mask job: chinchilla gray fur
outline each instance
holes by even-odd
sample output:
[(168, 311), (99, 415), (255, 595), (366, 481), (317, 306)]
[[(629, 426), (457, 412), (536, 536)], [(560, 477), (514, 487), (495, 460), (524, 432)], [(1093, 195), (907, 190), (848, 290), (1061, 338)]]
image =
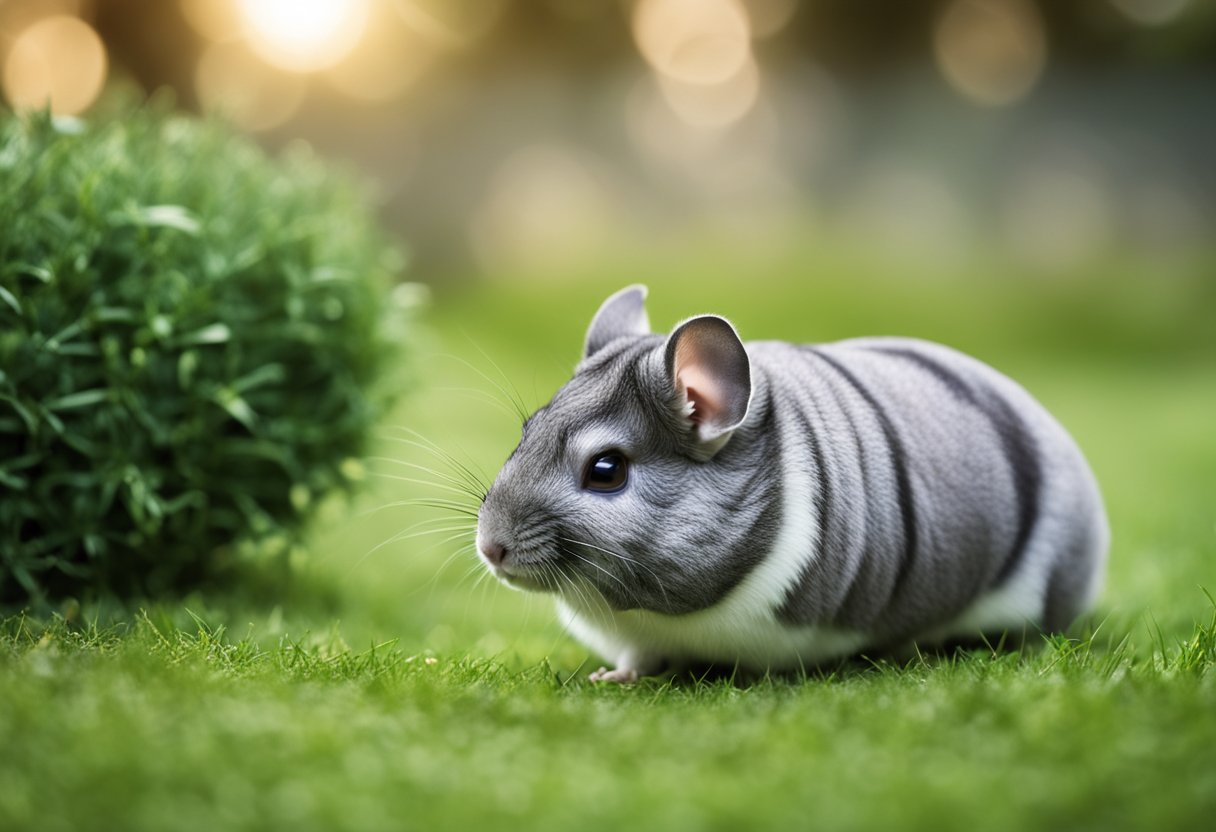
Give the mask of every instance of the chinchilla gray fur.
[(705, 315), (689, 319), (664, 336), (650, 333), (643, 287), (634, 285), (610, 297), (593, 319), (575, 376), (524, 425), (522, 438), (488, 493), (479, 512), (478, 548), (491, 571), (517, 588), (556, 593), (561, 620), (573, 634), (616, 666), (591, 675), (598, 680), (624, 681), (687, 664), (710, 664), (754, 670), (794, 670), (868, 650), (1037, 628), (1059, 631), (1088, 609), (1100, 587), (1109, 537), (1103, 505), (1093, 474), (1070, 435), (1023, 388), (988, 366), (944, 346), (905, 338), (865, 338), (815, 346), (766, 341), (742, 343), (726, 319)]

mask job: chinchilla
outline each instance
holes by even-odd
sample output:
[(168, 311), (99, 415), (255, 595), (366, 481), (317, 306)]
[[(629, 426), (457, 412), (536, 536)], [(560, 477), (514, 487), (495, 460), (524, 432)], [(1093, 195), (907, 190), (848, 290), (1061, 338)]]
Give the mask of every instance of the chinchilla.
[(941, 345), (904, 338), (864, 338), (819, 345), (741, 341), (730, 321), (710, 314), (689, 318), (665, 336), (650, 333), (643, 286), (631, 286), (609, 297), (592, 319), (575, 376), (525, 423), (521, 439), (479, 508), (477, 547), (490, 570), (509, 586), (556, 594), (562, 621), (575, 636), (616, 666), (593, 673), (592, 680), (623, 681), (681, 666), (710, 664), (760, 672), (797, 670), (871, 649), (1036, 628), (1060, 631), (1088, 608), (1100, 588), (1109, 536), (1103, 503), (1089, 467), (1070, 435), (1021, 386), (984, 364)]

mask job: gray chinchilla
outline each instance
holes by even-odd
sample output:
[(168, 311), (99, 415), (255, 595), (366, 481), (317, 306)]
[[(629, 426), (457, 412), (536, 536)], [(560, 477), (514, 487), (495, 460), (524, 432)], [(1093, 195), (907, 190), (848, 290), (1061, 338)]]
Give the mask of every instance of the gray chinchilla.
[(624, 681), (686, 664), (710, 664), (754, 670), (795, 670), (868, 649), (1037, 627), (1058, 631), (1087, 609), (1100, 587), (1109, 536), (1103, 504), (1090, 468), (1070, 436), (1022, 387), (981, 362), (934, 343), (898, 338), (865, 338), (817, 346), (768, 341), (742, 343), (728, 320), (710, 314), (687, 319), (668, 336), (651, 334), (640, 285), (609, 297), (592, 320), (576, 375), (533, 415), (478, 512), (478, 551), (496, 576), (514, 587), (556, 593), (563, 621), (578, 638), (616, 665), (592, 674), (593, 680)]

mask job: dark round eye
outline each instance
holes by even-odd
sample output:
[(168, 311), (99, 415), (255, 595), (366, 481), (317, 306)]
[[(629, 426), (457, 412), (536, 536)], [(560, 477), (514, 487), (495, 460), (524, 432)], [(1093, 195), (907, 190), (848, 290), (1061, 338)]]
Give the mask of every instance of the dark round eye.
[(585, 472), (583, 487), (591, 491), (604, 492), (613, 492), (622, 488), (627, 481), (628, 469), (628, 462), (620, 452), (610, 451), (599, 454), (591, 459)]

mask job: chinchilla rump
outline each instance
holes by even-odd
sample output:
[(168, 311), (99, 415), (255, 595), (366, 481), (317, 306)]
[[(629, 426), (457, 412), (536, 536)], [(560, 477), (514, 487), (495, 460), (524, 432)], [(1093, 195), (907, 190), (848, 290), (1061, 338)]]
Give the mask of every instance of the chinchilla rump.
[(693, 317), (666, 336), (650, 334), (640, 286), (610, 297), (593, 320), (576, 376), (527, 422), (521, 442), (499, 475), (479, 513), (479, 546), (496, 575), (517, 587), (558, 593), (561, 616), (573, 633), (633, 676), (686, 662), (711, 662), (757, 669), (802, 667), (869, 648), (1034, 627), (1065, 628), (1091, 604), (1099, 587), (1109, 537), (1103, 506), (1092, 473), (1070, 436), (1025, 390), (993, 369), (946, 347), (912, 339), (874, 338), (819, 345), (740, 341), (728, 321), (712, 316)]

